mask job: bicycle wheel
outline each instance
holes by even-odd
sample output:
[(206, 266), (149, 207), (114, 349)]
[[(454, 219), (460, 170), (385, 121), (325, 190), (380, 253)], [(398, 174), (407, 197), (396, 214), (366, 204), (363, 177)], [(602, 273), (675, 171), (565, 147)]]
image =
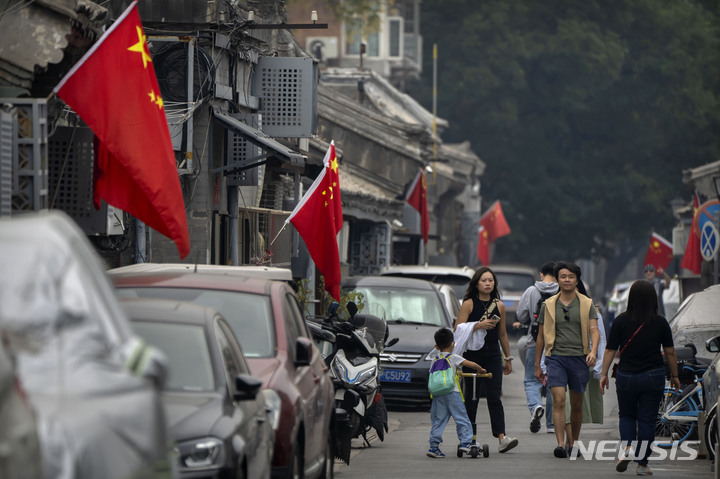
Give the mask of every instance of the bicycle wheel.
[[(658, 447), (665, 448), (669, 448), (686, 440), (693, 434), (697, 427), (698, 406), (692, 397), (679, 398), (677, 393), (671, 388), (665, 388), (665, 392), (659, 408), (655, 431), (655, 437)], [(666, 413), (679, 402), (679, 407), (673, 412), (668, 414), (669, 417), (664, 417), (664, 413)]]
[(709, 455), (709, 460), (714, 460), (715, 454), (715, 448), (718, 442), (717, 412), (717, 408), (715, 405), (706, 417), (704, 436), (705, 445)]

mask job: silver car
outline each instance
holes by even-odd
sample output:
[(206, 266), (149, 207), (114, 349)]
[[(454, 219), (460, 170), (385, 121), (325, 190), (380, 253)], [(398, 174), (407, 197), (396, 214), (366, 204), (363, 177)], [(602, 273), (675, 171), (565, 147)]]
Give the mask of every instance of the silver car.
[(17, 374), (36, 413), (42, 453), (42, 465), (45, 477), (61, 478), (82, 477), (122, 478), (133, 477), (152, 477), (156, 474), (169, 474), (168, 450), (165, 434), (164, 412), (158, 388), (165, 374), (164, 358), (157, 350), (147, 347), (133, 333), (128, 320), (121, 308), (97, 255), (84, 234), (65, 213), (53, 211), (0, 220), (0, 325), (0, 334), (17, 359)]

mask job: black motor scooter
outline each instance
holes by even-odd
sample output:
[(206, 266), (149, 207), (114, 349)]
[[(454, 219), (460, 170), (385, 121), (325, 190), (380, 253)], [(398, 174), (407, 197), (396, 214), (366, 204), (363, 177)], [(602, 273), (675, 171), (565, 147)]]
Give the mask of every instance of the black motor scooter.
[[(361, 436), (369, 446), (367, 434), (371, 429), (375, 430), (378, 438), (382, 441), (388, 429), (386, 408), (378, 378), (380, 365), (379, 356), (383, 350), (388, 336), (388, 329), (383, 319), (367, 314), (358, 314), (356, 303), (350, 302), (346, 307), (351, 317), (347, 321), (339, 320), (337, 313), (339, 303), (332, 303), (326, 316), (312, 316), (307, 318), (307, 323), (329, 369), (335, 391), (336, 410), (334, 435), (335, 439), (335, 456), (349, 464), (351, 439)], [(397, 337), (388, 342), (387, 347), (398, 342)]]

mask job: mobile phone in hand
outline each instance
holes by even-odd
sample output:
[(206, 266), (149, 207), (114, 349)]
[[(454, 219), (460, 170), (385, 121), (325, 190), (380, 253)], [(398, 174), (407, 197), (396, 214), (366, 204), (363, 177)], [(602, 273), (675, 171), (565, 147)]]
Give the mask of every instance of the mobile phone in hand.
[(490, 320), (497, 322), (499, 322), (501, 318), (496, 314), (493, 314), (490, 318)]

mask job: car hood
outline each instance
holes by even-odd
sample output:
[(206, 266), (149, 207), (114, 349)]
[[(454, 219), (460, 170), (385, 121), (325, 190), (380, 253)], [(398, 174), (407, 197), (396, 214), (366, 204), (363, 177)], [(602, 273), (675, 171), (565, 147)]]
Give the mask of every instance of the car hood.
[(223, 399), (219, 394), (204, 395), (164, 393), (163, 398), (166, 414), (168, 430), (172, 439), (179, 441), (195, 437), (202, 437), (211, 433), (213, 426), (222, 415)]
[(433, 337), (434, 333), (438, 328), (438, 326), (428, 326), (405, 324), (398, 324), (388, 323), (389, 333), (389, 340), (396, 337), (400, 339), (394, 346), (384, 348), (384, 353), (403, 352), (428, 353), (434, 348), (434, 341)]

